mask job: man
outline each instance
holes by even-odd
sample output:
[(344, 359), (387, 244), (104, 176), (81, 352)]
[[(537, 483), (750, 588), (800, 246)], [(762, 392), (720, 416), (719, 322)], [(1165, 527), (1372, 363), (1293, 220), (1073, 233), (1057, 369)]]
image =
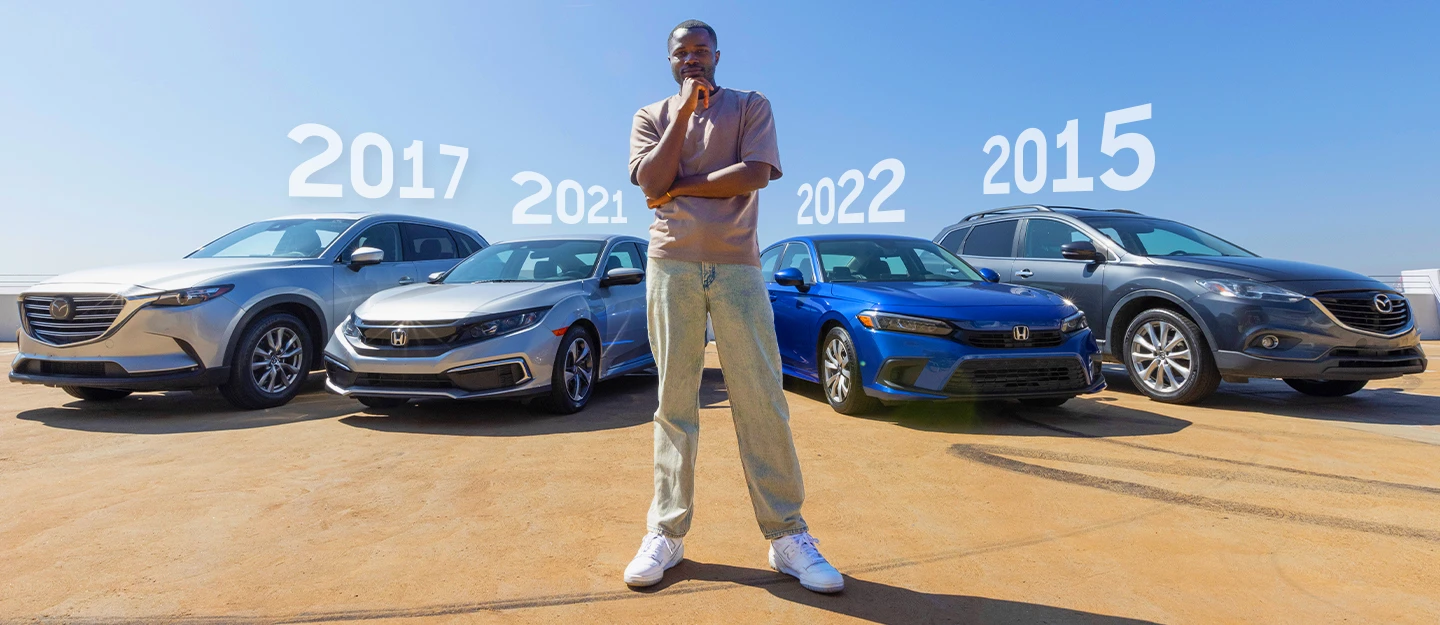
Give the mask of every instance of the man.
[(632, 586), (651, 586), (683, 558), (683, 539), (690, 527), (699, 421), (699, 396), (708, 312), (728, 388), (747, 483), (760, 530), (771, 543), (769, 559), (772, 568), (798, 578), (803, 586), (820, 593), (842, 590), (843, 578), (819, 553), (800, 512), (805, 490), (788, 423), (788, 408), (781, 386), (781, 367), (770, 302), (759, 266), (756, 232), (759, 190), (781, 175), (774, 123), (769, 102), (759, 93), (717, 87), (714, 74), (720, 56), (713, 28), (694, 19), (675, 26), (668, 38), (669, 59), (679, 93), (641, 109), (633, 118), (630, 163), (631, 181), (641, 187), (655, 213), (648, 256), (647, 297), (650, 341), (659, 372), (659, 407), (655, 415), (655, 495), (647, 518), (649, 532), (623, 577)]

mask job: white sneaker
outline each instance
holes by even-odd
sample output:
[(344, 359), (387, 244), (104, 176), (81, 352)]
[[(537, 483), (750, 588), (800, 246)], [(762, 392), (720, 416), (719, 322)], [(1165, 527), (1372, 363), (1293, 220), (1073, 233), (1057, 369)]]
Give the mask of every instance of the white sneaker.
[(817, 551), (818, 540), (805, 531), (804, 533), (786, 536), (772, 541), (769, 553), (769, 564), (775, 570), (798, 578), (802, 586), (813, 591), (823, 593), (834, 593), (843, 590), (844, 582), (842, 575)]
[(624, 571), (624, 580), (627, 585), (639, 587), (650, 586), (660, 582), (665, 571), (679, 563), (684, 558), (683, 538), (675, 539), (653, 532), (647, 534), (642, 541), (642, 545), (634, 558)]

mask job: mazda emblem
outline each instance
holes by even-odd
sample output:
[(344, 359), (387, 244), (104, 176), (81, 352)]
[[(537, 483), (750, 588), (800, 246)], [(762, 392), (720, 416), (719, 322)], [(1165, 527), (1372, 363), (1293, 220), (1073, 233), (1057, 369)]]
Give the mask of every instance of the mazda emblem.
[(408, 336), (406, 332), (403, 328), (394, 328), (390, 334), (390, 341), (392, 346), (397, 347), (405, 347), (408, 342)]
[(1012, 332), (1013, 338), (1017, 341), (1028, 341), (1030, 337), (1030, 329), (1026, 326), (1020, 326), (1018, 325), (1013, 327)]
[(1392, 312), (1394, 308), (1394, 304), (1388, 295), (1382, 293), (1374, 296), (1373, 305), (1376, 311), (1380, 313), (1388, 313)]
[(50, 302), (49, 309), (50, 316), (55, 320), (62, 321), (68, 321), (72, 319), (74, 315), (74, 309), (73, 300), (67, 297), (57, 297)]

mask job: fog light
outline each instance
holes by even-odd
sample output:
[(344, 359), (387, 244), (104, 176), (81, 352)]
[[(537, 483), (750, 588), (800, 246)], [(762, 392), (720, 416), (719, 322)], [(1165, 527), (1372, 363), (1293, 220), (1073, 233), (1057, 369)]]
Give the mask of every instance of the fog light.
[(1273, 335), (1264, 335), (1260, 341), (1260, 346), (1265, 349), (1274, 349), (1280, 345), (1280, 339)]

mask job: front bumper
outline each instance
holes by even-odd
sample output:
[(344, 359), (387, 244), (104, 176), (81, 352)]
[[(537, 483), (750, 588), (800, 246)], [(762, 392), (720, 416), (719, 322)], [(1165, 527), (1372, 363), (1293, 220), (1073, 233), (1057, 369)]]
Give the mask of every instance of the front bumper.
[(13, 382), (54, 386), (77, 386), (145, 391), (172, 390), (216, 386), (228, 379), (229, 369), (224, 362), (225, 341), (231, 326), (241, 315), (240, 308), (224, 297), (193, 306), (172, 308), (149, 306), (150, 297), (128, 299), (124, 309), (104, 334), (92, 340), (62, 345), (57, 345), (38, 339), (25, 329), (20, 332), (9, 379)]
[(1424, 372), (1428, 364), (1423, 351), (1418, 345), (1413, 347), (1364, 349), (1358, 348), (1335, 348), (1319, 359), (1307, 361), (1280, 360), (1255, 356), (1249, 353), (1223, 350), (1216, 353), (1217, 368), (1225, 375), (1231, 377), (1320, 379), (1325, 380), (1377, 380)]
[(950, 338), (859, 329), (852, 337), (860, 354), (867, 355), (861, 362), (866, 394), (884, 401), (974, 400), (1012, 398), (1068, 397), (1098, 392), (1107, 386), (1100, 368), (1099, 351), (1090, 332), (1086, 330), (1073, 334), (1058, 346), (1045, 348), (987, 349), (964, 344)]
[(440, 353), (418, 352), (422, 355), (407, 355), (405, 349), (379, 349), (357, 344), (338, 328), (333, 334), (324, 352), (328, 390), (343, 396), (470, 399), (520, 397), (544, 393), (549, 390), (555, 358), (561, 338), (542, 324), (514, 334), (460, 346)]
[[(1423, 372), (1428, 364), (1413, 323), (1391, 336), (1356, 330), (1340, 323), (1316, 300), (1308, 299), (1289, 304), (1268, 303), (1259, 305), (1208, 294), (1198, 297), (1196, 307), (1214, 334), (1216, 366), (1228, 378), (1289, 378), (1343, 380), (1363, 380), (1382, 379)], [(1266, 350), (1261, 344), (1267, 335), (1277, 337), (1279, 345)]]

